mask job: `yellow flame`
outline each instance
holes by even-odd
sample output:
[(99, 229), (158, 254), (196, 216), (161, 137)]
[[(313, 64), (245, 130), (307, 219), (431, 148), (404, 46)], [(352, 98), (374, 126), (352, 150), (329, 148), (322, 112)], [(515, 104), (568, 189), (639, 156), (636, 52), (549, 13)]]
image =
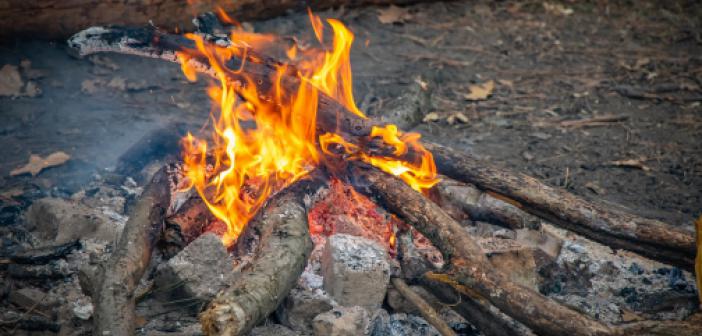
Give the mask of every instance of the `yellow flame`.
[[(228, 226), (223, 241), (228, 245), (233, 244), (247, 223), (256, 213), (271, 194), (303, 177), (319, 163), (321, 154), (329, 154), (328, 149), (333, 143), (355, 153), (351, 159), (363, 160), (401, 178), (418, 191), (429, 188), (437, 182), (432, 155), (421, 146), (418, 134), (399, 132), (394, 125), (374, 128), (371, 135), (395, 149), (391, 155), (383, 156), (365, 154), (357, 145), (348, 142), (337, 134), (328, 133), (317, 139), (316, 120), (318, 97), (320, 91), (334, 99), (359, 116), (365, 118), (353, 100), (350, 50), (354, 36), (340, 21), (331, 19), (326, 21), (334, 33), (331, 50), (313, 49), (302, 51), (293, 46), (285, 51), (290, 62), (295, 61), (300, 84), (292, 93), (283, 83), (283, 79), (292, 74), (287, 65), (278, 66), (269, 76), (270, 86), (263, 88), (260, 82), (247, 74), (247, 61), (242, 61), (238, 69), (231, 69), (226, 65), (234, 57), (255, 61), (248, 52), (254, 51), (260, 52), (279, 43), (277, 36), (245, 32), (237, 27), (230, 33), (231, 45), (226, 47), (212, 45), (193, 33), (186, 36), (195, 42), (197, 55), (205, 56), (219, 80), (219, 85), (210, 87), (208, 91), (214, 105), (211, 139), (197, 138), (190, 133), (183, 138), (183, 159), (189, 186), (195, 188), (213, 214)], [(188, 61), (195, 51), (178, 53), (184, 74), (191, 80), (195, 79), (195, 71)], [(318, 42), (323, 43), (323, 29), (322, 20), (310, 12), (310, 19)], [(415, 159), (404, 158), (411, 151)], [(226, 13), (221, 12), (219, 17), (226, 17)], [(232, 75), (236, 75), (237, 81), (232, 81)], [(318, 139), (321, 151), (317, 146)]]

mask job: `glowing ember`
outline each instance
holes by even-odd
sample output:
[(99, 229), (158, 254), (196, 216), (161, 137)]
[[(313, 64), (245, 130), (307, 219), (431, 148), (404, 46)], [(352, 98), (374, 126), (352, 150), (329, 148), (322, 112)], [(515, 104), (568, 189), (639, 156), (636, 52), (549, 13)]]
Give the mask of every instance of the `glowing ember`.
[[(286, 61), (268, 75), (271, 85), (265, 87), (247, 74), (248, 63), (244, 60), (235, 70), (227, 66), (233, 58), (246, 60), (250, 51), (262, 56), (268, 50), (284, 44), (278, 36), (250, 33), (235, 27), (230, 34), (230, 46), (215, 46), (204, 41), (202, 36), (191, 34), (186, 36), (195, 41), (199, 53), (206, 56), (220, 80), (219, 85), (209, 88), (209, 94), (218, 110), (213, 113), (211, 140), (201, 139), (189, 134), (183, 139), (183, 157), (190, 188), (194, 187), (215, 216), (226, 224), (227, 230), (223, 237), (225, 244), (231, 245), (270, 195), (304, 176), (321, 162), (321, 155), (334, 155), (330, 148), (343, 149), (348, 158), (363, 161), (401, 178), (418, 191), (424, 190), (438, 182), (432, 155), (421, 146), (418, 134), (399, 132), (394, 125), (373, 128), (371, 137), (394, 149), (393, 153), (379, 155), (366, 153), (337, 134), (329, 133), (321, 135), (318, 140), (315, 133), (318, 96), (320, 91), (334, 99), (359, 116), (366, 117), (356, 106), (353, 98), (350, 53), (353, 35), (340, 21), (330, 19), (326, 21), (333, 31), (332, 45), (327, 51), (324, 47), (302, 49), (295, 46), (285, 49)], [(319, 43), (323, 45), (324, 21), (310, 12), (312, 27)], [(178, 54), (184, 74), (191, 80), (195, 80), (195, 72), (188, 63), (189, 52)], [(286, 76), (296, 76), (300, 83), (293, 93), (282, 84)], [(232, 75), (241, 80), (232, 82)]]

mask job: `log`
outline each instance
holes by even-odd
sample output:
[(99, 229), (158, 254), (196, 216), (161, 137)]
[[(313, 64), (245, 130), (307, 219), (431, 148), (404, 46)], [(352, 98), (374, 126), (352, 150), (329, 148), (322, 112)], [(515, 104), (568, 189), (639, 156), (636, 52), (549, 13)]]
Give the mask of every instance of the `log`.
[(538, 229), (541, 225), (541, 220), (537, 217), (523, 211), (518, 207), (513, 204), (482, 191), (470, 184), (464, 183), (447, 178), (441, 178), (441, 181), (432, 189), (438, 194), (440, 205), (447, 203), (459, 208), (468, 215), (471, 220), (476, 221), (481, 221), (509, 228), (515, 230), (527, 228), (532, 229)]
[(191, 242), (201, 235), (206, 226), (214, 221), (215, 217), (200, 197), (194, 192), (181, 206), (165, 219), (165, 226), (162, 237), (159, 243), (159, 247), (165, 258), (169, 259), (177, 254)]
[(164, 167), (159, 170), (145, 188), (138, 201), (129, 211), (129, 218), (114, 251), (105, 264), (100, 266), (92, 280), (91, 288), (87, 289), (91, 293), (94, 309), (93, 335), (125, 336), (134, 334), (136, 326), (135, 311), (135, 299), (134, 292), (150, 261), (152, 252), (163, 228), (164, 217), (170, 205), (170, 199), (172, 183), (169, 179), (168, 168)]
[(434, 308), (428, 303), (418, 294), (411, 289), (404, 280), (397, 278), (392, 278), (391, 282), (396, 290), (417, 308), (426, 321), (437, 329), (442, 336), (456, 336), (455, 332), (450, 328), (446, 322), (442, 320)]
[(283, 0), (214, 0), (200, 1), (178, 0), (137, 0), (115, 1), (83, 0), (43, 1), (0, 0), (0, 38), (20, 36), (48, 39), (64, 38), (76, 32), (91, 26), (111, 24), (130, 25), (144, 25), (150, 22), (159, 27), (173, 31), (187, 31), (192, 29), (191, 21), (194, 14), (213, 11), (219, 7), (230, 13), (233, 18), (242, 21), (270, 18), (284, 14), (289, 11), (303, 11), (309, 6), (316, 10), (321, 10), (334, 7), (353, 7), (365, 5), (376, 5), (393, 4), (404, 5), (418, 2), (422, 0), (329, 0), (307, 1)]
[(669, 225), (661, 221), (645, 218), (598, 203), (589, 202), (564, 190), (549, 186), (527, 175), (498, 168), (478, 159), (467, 153), (460, 153), (452, 149), (437, 144), (425, 143), (426, 148), (434, 155), (438, 170), (449, 177), (474, 184), (478, 187), (504, 196), (525, 211), (547, 220), (557, 225), (614, 248), (629, 250), (644, 256), (689, 270), (693, 269), (696, 246), (694, 234), (690, 231)]
[(295, 284), (305, 267), (313, 246), (308, 229), (307, 214), (303, 199), (306, 194), (312, 194), (317, 188), (319, 182), (304, 180), (296, 183), (274, 196), (252, 221), (247, 225), (247, 230), (251, 230), (261, 238), (255, 258), (248, 269), (245, 269), (232, 285), (218, 294), (200, 315), (203, 331), (208, 335), (244, 335), (276, 309)]
[(34, 249), (23, 250), (8, 256), (0, 256), (0, 264), (14, 263), (21, 264), (44, 264), (56, 259), (62, 258), (76, 250), (81, 248), (83, 244), (78, 240), (74, 240), (69, 242), (57, 245), (45, 246)]
[(493, 306), (485, 300), (478, 298), (474, 298), (461, 292), (447, 284), (431, 278), (434, 273), (428, 273), (419, 280), (419, 284), (466, 319), (473, 325), (480, 330), (481, 334), (488, 336), (536, 336), (533, 332), (525, 326), (506, 315)]
[(449, 216), (437, 205), (427, 199), (400, 180), (377, 170), (364, 168), (356, 164), (351, 173), (356, 177), (368, 182), (365, 188), (358, 188), (361, 193), (375, 197), (390, 211), (418, 230), (434, 244), (442, 253), (449, 266), (445, 273), (458, 284), (473, 291), (481, 299), (486, 300), (502, 311), (525, 325), (540, 335), (613, 335), (613, 330), (608, 326), (603, 324), (545, 297), (530, 288), (511, 282), (503, 274), (492, 267), (481, 248), (467, 233), (463, 227)]
[[(460, 181), (471, 183), (483, 190), (493, 193), (534, 215), (545, 219), (557, 225), (614, 248), (630, 250), (652, 259), (679, 266), (690, 271), (694, 265), (695, 245), (693, 233), (657, 220), (648, 219), (600, 204), (591, 203), (564, 190), (553, 188), (527, 175), (506, 171), (465, 153), (460, 153), (440, 145), (424, 142), (425, 147), (433, 153), (439, 172)], [(152, 28), (94, 27), (74, 35), (68, 43), (83, 56), (98, 52), (115, 52), (162, 59), (173, 62), (179, 62), (174, 52), (193, 48), (193, 42), (180, 36), (165, 33)], [(371, 118), (364, 119), (354, 114), (320, 91), (317, 115), (317, 127), (319, 132), (334, 132), (354, 143), (367, 143), (372, 127), (380, 124)], [(259, 80), (262, 86), (269, 86), (269, 76), (279, 62), (263, 55), (248, 53), (247, 74)], [(189, 63), (198, 71), (214, 76), (214, 72), (203, 55), (192, 54)], [(294, 92), (297, 83), (293, 77), (283, 83), (289, 91)], [(244, 82), (230, 71), (230, 81)], [(242, 61), (233, 59), (231, 68)], [(289, 71), (294, 72), (294, 67), (288, 67)]]

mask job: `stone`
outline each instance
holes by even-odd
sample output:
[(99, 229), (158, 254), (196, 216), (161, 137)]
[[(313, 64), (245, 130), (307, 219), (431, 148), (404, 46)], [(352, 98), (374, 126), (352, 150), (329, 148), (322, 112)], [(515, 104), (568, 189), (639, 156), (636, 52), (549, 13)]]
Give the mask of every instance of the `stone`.
[(111, 220), (105, 215), (78, 202), (55, 198), (42, 198), (34, 202), (28, 209), (25, 215), (25, 220), (27, 228), (35, 233), (41, 239), (52, 244), (61, 244), (77, 239), (93, 239), (110, 243), (116, 241), (121, 233), (123, 226), (116, 222)]
[[(398, 291), (394, 288), (388, 288), (386, 303), (397, 313), (402, 313), (419, 314), (419, 311), (414, 304), (409, 301)], [(411, 290), (412, 290), (420, 296), (436, 310), (438, 311), (442, 309), (443, 305), (438, 299), (421, 286), (409, 286)]]
[(365, 334), (370, 324), (370, 318), (367, 310), (359, 306), (351, 307), (338, 307), (330, 311), (320, 314), (314, 318), (312, 323), (315, 336), (353, 336)]
[(384, 328), (373, 330), (372, 336), (439, 336), (440, 334), (437, 330), (422, 318), (418, 316), (404, 313), (390, 315), (387, 323)]
[(294, 330), (300, 331), (311, 330), (312, 326), (311, 322), (314, 317), (324, 312), (329, 311), (333, 307), (331, 299), (321, 290), (309, 290), (294, 288), (290, 293), (276, 311), (276, 315), (279, 321), (284, 325)]
[(269, 325), (266, 325), (254, 327), (249, 334), (249, 336), (296, 336), (300, 335), (300, 334), (282, 325), (278, 324), (273, 324)]
[(364, 238), (341, 234), (337, 234), (329, 237), (326, 243), (321, 260), (324, 279), (323, 285), (326, 292), (341, 305), (350, 306), (362, 306), (368, 308), (376, 308), (381, 305), (385, 296), (390, 276), (390, 266), (387, 260), (387, 254), (384, 248), (375, 241)]
[(491, 238), (479, 239), (480, 246), (484, 249), (490, 263), (509, 277), (512, 281), (537, 290), (539, 285), (537, 268), (534, 250), (532, 247), (526, 247), (511, 239)]
[(217, 292), (228, 284), (233, 274), (233, 263), (220, 237), (212, 233), (205, 233), (188, 245), (180, 252), (172, 258), (158, 266), (154, 280), (154, 285), (163, 300), (171, 297), (196, 300), (203, 302), (208, 302), (215, 296)]

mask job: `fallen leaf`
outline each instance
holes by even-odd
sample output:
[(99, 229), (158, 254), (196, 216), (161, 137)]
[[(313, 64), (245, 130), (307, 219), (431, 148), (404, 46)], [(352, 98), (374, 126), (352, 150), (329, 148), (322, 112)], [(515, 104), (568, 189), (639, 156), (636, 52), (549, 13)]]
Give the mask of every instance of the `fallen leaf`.
[(407, 9), (392, 5), (385, 8), (378, 9), (378, 20), (383, 24), (388, 24), (401, 23), (411, 19), (412, 16)]
[(24, 85), (24, 83), (21, 77), (17, 66), (6, 64), (0, 70), (0, 96), (18, 97), (23, 95), (22, 89)]
[(465, 99), (473, 101), (486, 100), (493, 90), (495, 85), (493, 80), (490, 80), (484, 83), (472, 85), (469, 86), (470, 93), (463, 96)]
[(426, 123), (431, 122), (435, 122), (440, 120), (440, 117), (438, 113), (436, 112), (431, 112), (424, 116), (424, 117), (422, 121)]
[(574, 10), (571, 8), (566, 7), (561, 4), (551, 3), (545, 2), (544, 1), (543, 6), (546, 11), (557, 15), (568, 16), (573, 14)]
[(428, 89), (428, 84), (425, 80), (424, 82), (420, 76), (419, 76), (414, 79), (415, 83), (417, 83), (423, 91), (427, 91)]
[(21, 167), (15, 169), (10, 172), (10, 176), (14, 176), (23, 174), (28, 173), (35, 176), (44, 169), (64, 164), (66, 162), (70, 159), (69, 155), (61, 151), (59, 151), (51, 154), (44, 158), (34, 154), (30, 155), (29, 162), (25, 165)]
[(100, 79), (85, 79), (81, 84), (81, 91), (88, 94), (93, 94), (97, 92), (99, 88), (105, 84), (104, 80)]
[(127, 84), (126, 79), (125, 79), (121, 77), (114, 77), (107, 83), (107, 87), (122, 91), (126, 91), (127, 89)]
[(498, 78), (498, 83), (504, 86), (507, 86), (508, 88), (513, 89), (514, 85), (514, 81), (513, 80), (499, 79)]

